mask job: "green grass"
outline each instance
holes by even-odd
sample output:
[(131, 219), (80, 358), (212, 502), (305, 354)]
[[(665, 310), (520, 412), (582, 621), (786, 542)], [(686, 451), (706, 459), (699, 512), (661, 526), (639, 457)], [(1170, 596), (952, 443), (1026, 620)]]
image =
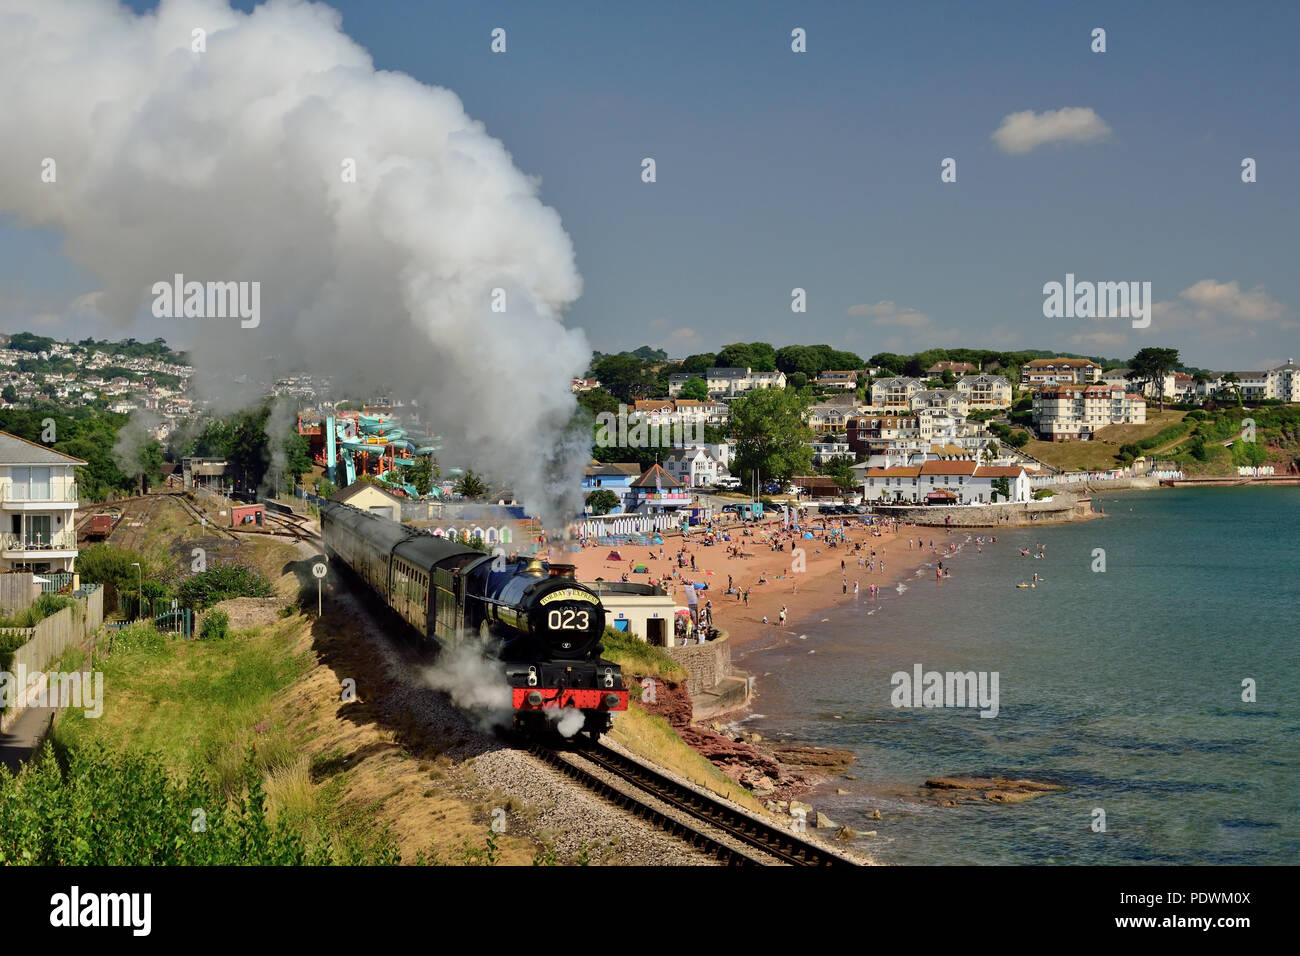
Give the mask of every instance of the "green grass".
[(605, 650), (603, 656), (620, 665), (627, 675), (649, 676), (676, 683), (683, 681), (688, 676), (686, 670), (661, 649), (653, 646), (631, 634), (606, 627), (602, 640)]
[(1156, 408), (1148, 407), (1147, 422), (1141, 425), (1114, 425), (1098, 429), (1096, 438), (1090, 441), (1055, 442), (1032, 440), (1025, 445), (1023, 450), (1034, 457), (1058, 468), (1069, 471), (1088, 470), (1105, 470), (1120, 467), (1117, 457), (1121, 445), (1140, 442), (1154, 436), (1162, 430), (1183, 421), (1187, 413), (1175, 410), (1166, 410), (1163, 414)]
[(273, 694), (293, 681), (304, 670), (305, 662), (290, 658), (284, 653), (283, 626), (238, 633), (223, 642), (182, 641), (156, 631), (150, 624), (136, 624), (114, 635), (111, 653), (97, 654), (93, 665), (104, 673), (105, 711), (99, 719), (87, 719), (77, 709), (66, 712), (55, 727), (55, 737), (62, 746), (73, 748), (99, 741), (109, 744), (121, 743), (160, 754), (168, 766), (181, 769), (197, 754), (215, 768), (221, 785), (233, 785), (247, 748), (252, 747), (265, 769), (275, 769), (279, 762), (292, 758), (294, 748), (281, 738), (281, 730), (259, 723), (268, 710)]

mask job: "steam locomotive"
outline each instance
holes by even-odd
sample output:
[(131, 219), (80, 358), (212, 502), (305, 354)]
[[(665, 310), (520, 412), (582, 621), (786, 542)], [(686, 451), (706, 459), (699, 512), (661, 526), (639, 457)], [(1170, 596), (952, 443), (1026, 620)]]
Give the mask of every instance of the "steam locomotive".
[(423, 638), (443, 648), (470, 645), (501, 664), (511, 690), (516, 726), (538, 730), (547, 713), (558, 717), (557, 708), (572, 708), (584, 715), (583, 731), (596, 737), (610, 727), (613, 713), (628, 709), (628, 695), (619, 666), (601, 658), (606, 613), (597, 595), (574, 579), (572, 566), (519, 557), (492, 556), (342, 503), (324, 502), (321, 507), (322, 535), (327, 555), (345, 566)]

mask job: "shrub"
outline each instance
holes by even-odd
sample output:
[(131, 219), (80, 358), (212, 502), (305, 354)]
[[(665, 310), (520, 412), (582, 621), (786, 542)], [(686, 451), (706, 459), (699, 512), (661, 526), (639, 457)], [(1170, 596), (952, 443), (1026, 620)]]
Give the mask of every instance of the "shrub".
[(224, 610), (216, 609), (209, 612), (204, 618), (200, 630), (200, 638), (206, 640), (218, 640), (226, 638), (229, 633), (229, 615)]
[(249, 566), (232, 564), (217, 564), (184, 580), (178, 589), (178, 597), (181, 604), (197, 611), (206, 609), (223, 600), (241, 597), (270, 597), (273, 592), (271, 585), (261, 572)]

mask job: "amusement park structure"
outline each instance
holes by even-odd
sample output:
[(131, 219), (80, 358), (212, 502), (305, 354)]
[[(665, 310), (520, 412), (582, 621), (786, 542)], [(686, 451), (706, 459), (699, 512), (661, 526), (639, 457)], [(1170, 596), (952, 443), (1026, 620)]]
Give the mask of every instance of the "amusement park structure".
[(352, 484), (359, 474), (372, 474), (404, 492), (409, 497), (441, 496), (442, 490), (435, 485), (432, 489), (420, 490), (408, 482), (399, 470), (416, 466), (418, 457), (437, 453), (441, 447), (437, 436), (412, 434), (391, 414), (367, 414), (355, 411), (338, 411), (323, 415), (304, 410), (298, 417), (298, 433), (308, 439), (311, 453), (316, 463), (324, 467), (330, 480), (345, 487)]

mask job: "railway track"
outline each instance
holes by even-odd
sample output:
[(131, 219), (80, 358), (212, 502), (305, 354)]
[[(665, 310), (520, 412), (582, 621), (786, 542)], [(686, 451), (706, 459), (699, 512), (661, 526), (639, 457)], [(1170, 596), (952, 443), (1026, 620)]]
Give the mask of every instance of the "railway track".
[(788, 831), (761, 820), (733, 806), (668, 777), (648, 766), (597, 743), (586, 747), (562, 749), (533, 744), (528, 749), (541, 760), (641, 818), (707, 852), (726, 865), (854, 866), (855, 862)]

